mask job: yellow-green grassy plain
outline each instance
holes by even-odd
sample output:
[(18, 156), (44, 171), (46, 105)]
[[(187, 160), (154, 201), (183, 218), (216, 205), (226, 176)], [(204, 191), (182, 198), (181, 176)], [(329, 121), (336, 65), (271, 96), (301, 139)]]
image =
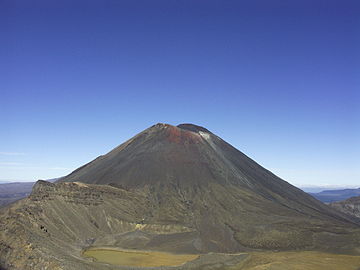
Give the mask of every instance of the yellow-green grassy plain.
[(84, 251), (83, 256), (88, 257), (93, 257), (97, 262), (110, 263), (108, 264), (127, 266), (148, 267), (171, 266), (177, 266), (193, 260), (199, 257), (199, 255), (189, 254), (173, 254), (164, 252), (148, 251), (133, 251), (113, 249), (101, 248), (91, 249)]

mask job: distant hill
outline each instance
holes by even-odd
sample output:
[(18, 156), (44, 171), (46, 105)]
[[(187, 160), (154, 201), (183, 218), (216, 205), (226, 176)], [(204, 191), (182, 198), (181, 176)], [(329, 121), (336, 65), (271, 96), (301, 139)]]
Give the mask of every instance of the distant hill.
[(13, 181), (1, 180), (0, 179), (0, 184), (10, 183)]
[(35, 183), (36, 182), (14, 182), (12, 183), (0, 183), (0, 207), (4, 206), (13, 202), (20, 199), (27, 197), (31, 192), (32, 188)]
[(352, 197), (343, 201), (330, 203), (329, 205), (342, 212), (356, 217), (359, 218), (360, 218), (360, 196), (355, 196), (357, 197)]
[[(32, 188), (35, 183), (36, 182), (16, 182), (4, 181), (0, 181), (0, 207), (2, 207), (16, 201), (24, 198), (30, 195)], [(54, 182), (61, 178), (56, 178), (52, 179), (46, 180), (50, 182)]]
[(321, 192), (317, 193), (308, 193), (317, 199), (325, 203), (329, 203), (333, 202), (342, 201), (347, 199), (351, 197), (360, 196), (360, 188), (356, 188), (358, 189), (351, 189), (331, 190), (325, 190)]
[(329, 186), (331, 185), (322, 186), (318, 185), (320, 186), (296, 186), (305, 192), (310, 193), (319, 193), (323, 191), (334, 190), (352, 189), (356, 189), (358, 187), (356, 186)]

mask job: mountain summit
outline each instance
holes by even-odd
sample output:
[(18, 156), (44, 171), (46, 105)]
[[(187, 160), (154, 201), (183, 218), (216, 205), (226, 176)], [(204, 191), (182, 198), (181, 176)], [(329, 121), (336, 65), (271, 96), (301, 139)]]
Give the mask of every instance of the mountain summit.
[[(119, 184), (128, 188), (161, 184), (174, 184), (178, 187), (200, 185), (206, 185), (210, 183), (217, 183), (221, 185), (231, 185), (240, 186), (262, 192), (268, 193), (268, 189), (283, 193), (295, 192), (304, 195), (301, 191), (282, 180), (215, 135), (205, 128), (192, 124), (181, 124), (177, 126), (159, 123), (145, 130), (106, 154), (81, 167), (62, 179), (61, 182), (81, 182), (93, 184)], [(308, 201), (312, 197), (308, 196)]]
[(97, 158), (54, 183), (37, 181), (30, 196), (1, 211), (0, 215), (0, 268), (15, 269), (114, 269), (107, 265), (93, 265), (82, 257), (83, 250), (89, 247), (109, 246), (126, 249), (153, 250), (180, 253), (206, 254), (210, 252), (231, 253), (253, 250), (315, 250), (359, 254), (360, 232), (358, 221), (327, 206), (267, 170), (204, 127), (191, 124), (172, 125), (166, 124), (155, 124), (104, 155)]
[(120, 184), (127, 187), (136, 187), (156, 184), (159, 183), (175, 183), (179, 185), (190, 185), (215, 181), (225, 182), (229, 181), (229, 176), (222, 177), (220, 174), (221, 167), (225, 165), (222, 157), (216, 154), (217, 149), (215, 145), (211, 146), (212, 142), (220, 140), (206, 129), (202, 127), (190, 124), (182, 124), (177, 127), (167, 124), (156, 124), (137, 135), (119, 146), (107, 154), (98, 158), (73, 172), (62, 180), (63, 182), (74, 181), (96, 184)]

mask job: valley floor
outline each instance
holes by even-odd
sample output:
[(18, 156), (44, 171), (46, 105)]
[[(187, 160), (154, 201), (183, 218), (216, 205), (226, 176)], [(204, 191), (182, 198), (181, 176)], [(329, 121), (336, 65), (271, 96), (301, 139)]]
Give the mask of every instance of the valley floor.
[(301, 270), (360, 270), (360, 256), (342, 255), (325, 253), (310, 251), (301, 251), (299, 252), (256, 252), (252, 253), (239, 264), (228, 269), (231, 270)]
[[(96, 248), (85, 251), (85, 256), (94, 258), (99, 263), (108, 263), (114, 265), (142, 267), (180, 266), (180, 269), (201, 269), (206, 265), (206, 269), (237, 270), (360, 270), (360, 256), (334, 254), (311, 251), (287, 252), (254, 252), (243, 254), (239, 258), (236, 263), (228, 261), (226, 262), (221, 257), (215, 258), (222, 254), (211, 254), (201, 255), (196, 261), (197, 255), (178, 255), (164, 252), (144, 251), (134, 251), (106, 248)], [(204, 263), (205, 261), (214, 260), (218, 262), (212, 264)], [(186, 261), (195, 260), (193, 265), (186, 264)], [(184, 264), (183, 268), (179, 265)]]
[(98, 262), (102, 262), (111, 264), (116, 265), (131, 266), (140, 267), (149, 267), (172, 266), (176, 266), (181, 265), (189, 261), (195, 260), (200, 255), (188, 254), (173, 254), (164, 252), (148, 251), (139, 251), (105, 248), (97, 248), (86, 250), (83, 254), (83, 256), (88, 257), (92, 257)]

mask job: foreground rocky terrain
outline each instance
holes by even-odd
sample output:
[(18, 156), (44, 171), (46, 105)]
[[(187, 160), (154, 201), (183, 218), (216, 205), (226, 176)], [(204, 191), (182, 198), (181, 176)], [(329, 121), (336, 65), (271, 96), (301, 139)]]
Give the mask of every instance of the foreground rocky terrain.
[(4, 269), (129, 269), (125, 267), (99, 263), (83, 256), (84, 249), (100, 247), (112, 247), (122, 249), (163, 251), (178, 254), (198, 254), (200, 258), (178, 267), (178, 269), (219, 269), (240, 263), (246, 256), (241, 253), (259, 250), (285, 251), (290, 250), (313, 250), (343, 254), (360, 255), (360, 227), (357, 220), (326, 205), (274, 175), (206, 129), (190, 124), (175, 126), (158, 123), (106, 154), (85, 165), (55, 183), (40, 181), (36, 183), (30, 196), (2, 209), (0, 215), (0, 266)]

